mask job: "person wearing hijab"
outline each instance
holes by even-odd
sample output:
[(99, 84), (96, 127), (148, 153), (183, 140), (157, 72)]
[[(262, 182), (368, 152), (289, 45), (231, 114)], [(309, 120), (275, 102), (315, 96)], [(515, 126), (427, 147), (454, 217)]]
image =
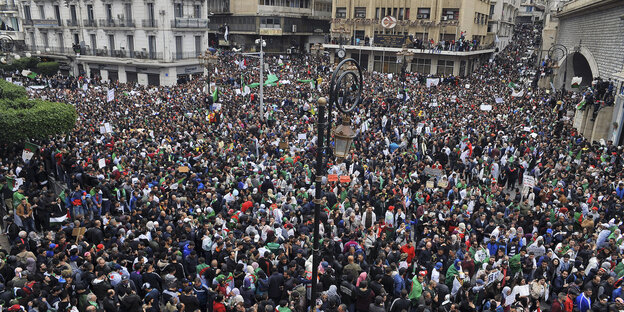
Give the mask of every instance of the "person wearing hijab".
[(364, 281), (366, 281), (367, 277), (367, 273), (366, 272), (362, 272), (359, 276), (356, 283), (356, 287), (359, 287), (361, 282)]

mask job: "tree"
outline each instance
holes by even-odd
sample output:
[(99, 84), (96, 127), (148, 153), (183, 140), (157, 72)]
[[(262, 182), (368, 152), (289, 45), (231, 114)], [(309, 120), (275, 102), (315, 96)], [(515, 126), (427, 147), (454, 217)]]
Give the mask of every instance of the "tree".
[(57, 62), (41, 62), (36, 65), (37, 70), (36, 71), (41, 74), (48, 77), (57, 74), (57, 73), (59, 69), (59, 63)]
[(0, 142), (5, 143), (14, 143), (34, 139), (44, 139), (52, 136), (70, 132), (75, 127), (77, 115), (74, 107), (70, 104), (45, 101), (38, 99), (28, 99), (25, 89), (0, 79)]

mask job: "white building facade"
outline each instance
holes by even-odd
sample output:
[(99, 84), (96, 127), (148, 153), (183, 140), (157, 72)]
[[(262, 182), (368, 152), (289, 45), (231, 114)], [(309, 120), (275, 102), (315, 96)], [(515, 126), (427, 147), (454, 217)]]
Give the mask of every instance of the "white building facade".
[(512, 38), (516, 22), (516, 18), (519, 12), (520, 4), (520, 0), (490, 0), (490, 16), (488, 24), (488, 36), (495, 47), (499, 49), (499, 51), (505, 48), (510, 42)]
[(30, 0), (21, 2), (18, 7), (24, 30), (26, 49), (60, 62), (62, 71), (76, 75), (98, 76), (105, 80), (124, 82), (137, 82), (144, 85), (173, 85), (193, 74), (201, 74), (204, 70), (197, 57), (208, 48), (208, 23), (206, 1), (193, 0), (189, 1), (173, 0), (125, 0), (121, 1), (103, 0), (69, 0), (62, 2), (47, 0)]

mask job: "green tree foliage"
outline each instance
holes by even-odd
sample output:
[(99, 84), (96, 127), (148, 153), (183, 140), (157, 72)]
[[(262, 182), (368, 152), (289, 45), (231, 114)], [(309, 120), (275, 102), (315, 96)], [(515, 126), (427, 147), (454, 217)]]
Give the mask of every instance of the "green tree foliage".
[(52, 76), (56, 74), (58, 72), (59, 68), (59, 63), (57, 62), (41, 62), (36, 65), (36, 69), (35, 72), (39, 73), (45, 76)]
[(23, 69), (35, 71), (38, 63), (41, 61), (38, 57), (23, 57), (18, 60), (14, 60), (9, 64), (0, 64), (0, 69), (7, 71), (15, 72), (16, 70), (21, 72)]
[(0, 79), (0, 142), (7, 143), (20, 142), (33, 139), (44, 139), (50, 136), (66, 133), (72, 130), (75, 126), (77, 115), (74, 107), (69, 104), (45, 101), (37, 99), (28, 99), (25, 89)]

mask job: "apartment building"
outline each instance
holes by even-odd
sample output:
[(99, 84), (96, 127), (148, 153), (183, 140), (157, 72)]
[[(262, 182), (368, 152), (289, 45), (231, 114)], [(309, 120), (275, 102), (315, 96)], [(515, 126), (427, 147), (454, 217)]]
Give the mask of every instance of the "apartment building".
[[(426, 74), (467, 75), (478, 64), (486, 61), (494, 50), (484, 44), (486, 38), (491, 0), (333, 0), (333, 7), (331, 32), (332, 42), (324, 47), (337, 53), (332, 54), (335, 62), (342, 56), (356, 58), (362, 66), (370, 71), (397, 73), (401, 71), (404, 52), (412, 54), (406, 65), (408, 71), (415, 71)], [(391, 28), (382, 27), (381, 21), (389, 16), (396, 20), (395, 26)], [(475, 46), (470, 49), (457, 49), (453, 47), (459, 41)], [(401, 51), (404, 44), (408, 51)]]
[[(247, 51), (256, 49), (254, 43), (261, 35), (267, 43), (265, 51), (274, 52), (296, 53), (307, 51), (312, 44), (325, 42), (329, 30), (332, 8), (332, 0), (215, 0), (208, 2), (208, 11), (212, 13), (210, 31), (211, 44), (228, 47), (234, 46)], [(218, 28), (227, 24), (230, 38), (227, 42), (223, 39), (215, 41)]]
[(512, 39), (516, 22), (516, 18), (519, 12), (521, 0), (490, 0), (490, 12), (488, 24), (488, 36), (486, 40), (487, 43), (493, 43), (495, 47), (501, 50), (505, 48)]
[(64, 2), (53, 0), (30, 0), (21, 2), (18, 6), (25, 36), (26, 49), (40, 55), (59, 60), (62, 71), (77, 75), (82, 74), (92, 77), (99, 76), (105, 80), (156, 85), (173, 85), (193, 74), (203, 73), (204, 69), (197, 58), (208, 46), (208, 23), (206, 1), (194, 0), (189, 1), (171, 0), (68, 0)]

